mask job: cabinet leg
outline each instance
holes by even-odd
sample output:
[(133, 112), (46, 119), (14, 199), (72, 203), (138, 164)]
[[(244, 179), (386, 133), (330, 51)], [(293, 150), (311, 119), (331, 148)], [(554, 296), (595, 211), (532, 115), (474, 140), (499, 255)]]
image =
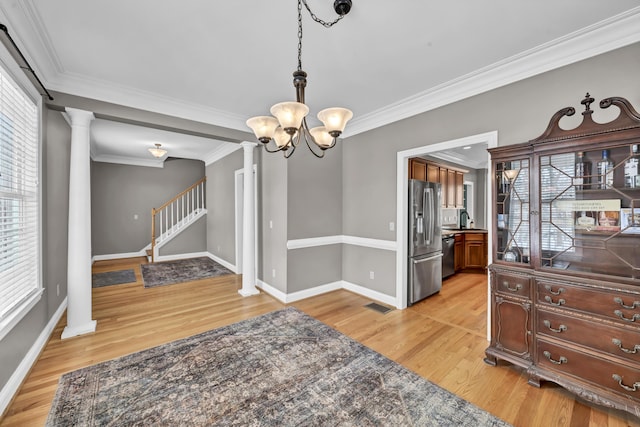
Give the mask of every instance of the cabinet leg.
[(537, 375), (531, 371), (530, 370), (526, 373), (528, 373), (528, 384), (537, 388), (541, 388), (541, 378)]
[(497, 358), (493, 356), (486, 353), (486, 357), (483, 359), (485, 363), (491, 366), (497, 366)]

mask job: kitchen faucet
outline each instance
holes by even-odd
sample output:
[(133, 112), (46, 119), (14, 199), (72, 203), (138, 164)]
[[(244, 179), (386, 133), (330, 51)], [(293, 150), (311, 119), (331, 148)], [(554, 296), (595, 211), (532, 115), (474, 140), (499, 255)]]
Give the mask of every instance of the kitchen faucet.
[(460, 229), (466, 229), (467, 223), (468, 218), (469, 220), (469, 215), (466, 209), (461, 209), (459, 214), (460, 222)]

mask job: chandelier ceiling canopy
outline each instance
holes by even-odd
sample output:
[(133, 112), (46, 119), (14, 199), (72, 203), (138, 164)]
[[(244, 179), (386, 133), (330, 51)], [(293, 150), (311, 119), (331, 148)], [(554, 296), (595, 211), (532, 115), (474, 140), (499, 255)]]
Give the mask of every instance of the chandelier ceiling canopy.
[(334, 9), (338, 16), (333, 22), (326, 22), (320, 19), (311, 11), (306, 0), (298, 0), (298, 65), (297, 70), (293, 72), (293, 84), (296, 89), (296, 102), (283, 102), (273, 105), (270, 110), (272, 116), (259, 116), (248, 119), (246, 123), (253, 131), (257, 138), (269, 153), (282, 151), (286, 159), (290, 157), (303, 138), (310, 151), (317, 157), (323, 157), (325, 150), (332, 148), (336, 145), (337, 139), (344, 130), (347, 122), (353, 117), (353, 113), (348, 109), (339, 107), (326, 108), (316, 115), (323, 125), (309, 129), (306, 120), (309, 109), (305, 102), (305, 89), (307, 81), (307, 73), (302, 70), (302, 5), (304, 5), (314, 21), (328, 28), (340, 21), (351, 10), (352, 0), (334, 0)]

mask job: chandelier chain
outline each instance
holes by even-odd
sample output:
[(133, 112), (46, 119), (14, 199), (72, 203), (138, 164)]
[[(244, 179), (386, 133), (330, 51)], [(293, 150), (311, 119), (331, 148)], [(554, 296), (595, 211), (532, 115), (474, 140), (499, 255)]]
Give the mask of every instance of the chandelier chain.
[(314, 21), (322, 25), (326, 28), (330, 28), (331, 27), (342, 19), (346, 15), (340, 15), (333, 21), (327, 22), (317, 17), (311, 10), (306, 0), (298, 0), (298, 70), (302, 70), (302, 38), (303, 34), (302, 27), (302, 3), (305, 7)]

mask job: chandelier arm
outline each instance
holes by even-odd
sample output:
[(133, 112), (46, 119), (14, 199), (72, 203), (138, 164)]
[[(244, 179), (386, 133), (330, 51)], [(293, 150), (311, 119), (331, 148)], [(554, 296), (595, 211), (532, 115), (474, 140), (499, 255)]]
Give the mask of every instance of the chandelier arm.
[(269, 153), (276, 153), (282, 151), (286, 151), (286, 150), (288, 147), (288, 145), (283, 145), (282, 147), (278, 147), (277, 144), (273, 143), (276, 147), (276, 149), (269, 149), (269, 142), (265, 143), (263, 143), (265, 150)]
[(295, 145), (291, 145), (291, 149), (289, 150), (284, 150), (283, 152), (285, 159), (288, 159), (294, 152), (296, 148), (296, 146)]

